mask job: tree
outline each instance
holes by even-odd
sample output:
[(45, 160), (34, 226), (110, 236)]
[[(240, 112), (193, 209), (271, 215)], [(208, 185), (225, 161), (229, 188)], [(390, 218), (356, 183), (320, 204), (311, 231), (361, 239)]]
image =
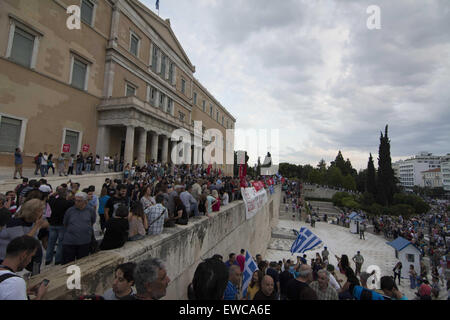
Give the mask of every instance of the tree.
[(338, 167), (332, 166), (334, 167), (330, 167), (328, 171), (327, 180), (328, 185), (338, 187), (343, 187), (344, 176), (342, 175), (341, 171)]
[(258, 157), (258, 159), (256, 171), (256, 175), (259, 177), (261, 174), (261, 166), (260, 157)]
[(376, 196), (377, 187), (376, 182), (376, 173), (373, 160), (372, 154), (370, 152), (370, 155), (367, 170), (367, 175), (365, 191), (366, 191), (374, 196)]
[(343, 188), (347, 189), (345, 190), (350, 190), (355, 191), (356, 189), (356, 183), (354, 178), (349, 174), (347, 174), (347, 175), (343, 177), (342, 184)]
[(360, 193), (364, 193), (366, 191), (367, 177), (367, 169), (365, 169), (359, 171), (355, 179), (357, 189)]
[(317, 166), (317, 168), (321, 171), (326, 171), (326, 163), (324, 159), (321, 159)]
[(381, 132), (379, 151), (378, 165), (377, 188), (377, 202), (384, 206), (392, 204), (393, 200), (393, 196), (396, 191), (395, 180), (394, 172), (392, 168), (392, 164), (390, 152), (390, 141), (388, 137), (388, 125), (386, 125), (385, 132), (385, 136)]

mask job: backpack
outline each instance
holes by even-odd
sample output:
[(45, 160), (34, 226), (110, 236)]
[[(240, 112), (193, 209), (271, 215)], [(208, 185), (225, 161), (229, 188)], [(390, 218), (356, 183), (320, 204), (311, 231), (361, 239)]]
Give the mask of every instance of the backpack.
[(7, 273), (0, 276), (0, 283), (1, 283), (6, 280), (13, 277), (19, 277), (19, 278), (21, 277), (17, 275), (12, 273)]

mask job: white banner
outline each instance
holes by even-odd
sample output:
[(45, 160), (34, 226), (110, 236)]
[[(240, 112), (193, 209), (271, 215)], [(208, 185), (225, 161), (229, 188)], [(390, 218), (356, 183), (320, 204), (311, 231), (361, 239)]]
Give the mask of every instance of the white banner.
[(254, 187), (249, 188), (241, 188), (242, 197), (244, 201), (246, 209), (246, 219), (249, 220), (267, 203), (268, 199), (266, 190), (263, 188), (257, 192)]

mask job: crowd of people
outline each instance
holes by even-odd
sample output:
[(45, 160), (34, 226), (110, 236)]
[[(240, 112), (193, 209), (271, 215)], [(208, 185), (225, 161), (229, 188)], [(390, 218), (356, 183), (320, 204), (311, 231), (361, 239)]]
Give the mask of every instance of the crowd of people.
[[(39, 274), (43, 264), (66, 264), (87, 256), (100, 250), (109, 250), (122, 247), (127, 241), (138, 241), (148, 236), (161, 234), (164, 228), (171, 228), (177, 225), (187, 225), (190, 219), (197, 216), (211, 217), (212, 213), (220, 211), (221, 207), (241, 198), (240, 186), (252, 186), (248, 176), (245, 181), (224, 176), (220, 170), (212, 170), (199, 165), (192, 168), (188, 166), (165, 166), (160, 163), (151, 163), (141, 167), (134, 167), (130, 172), (124, 167), (124, 180), (106, 178), (101, 190), (96, 190), (95, 186), (81, 187), (79, 183), (70, 180), (54, 188), (45, 178), (30, 180), (23, 177), (22, 183), (4, 195), (0, 194), (0, 264), (8, 260), (8, 246), (13, 240), (22, 236), (30, 236), (37, 240), (39, 244), (27, 264), (22, 267), (34, 275)], [(99, 219), (101, 241), (96, 239), (93, 226)], [(47, 173), (48, 167), (41, 172)], [(100, 191), (100, 195), (96, 195), (96, 191)]]

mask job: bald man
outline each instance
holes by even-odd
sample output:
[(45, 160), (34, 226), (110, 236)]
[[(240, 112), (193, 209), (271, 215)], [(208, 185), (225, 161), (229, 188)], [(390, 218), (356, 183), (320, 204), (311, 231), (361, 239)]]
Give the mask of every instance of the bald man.
[(274, 282), (272, 277), (267, 275), (265, 275), (262, 280), (261, 282), (261, 286), (260, 290), (256, 293), (253, 300), (278, 300), (277, 295), (274, 289)]
[(224, 300), (238, 300), (239, 291), (238, 290), (240, 282), (241, 276), (241, 271), (239, 266), (237, 265), (233, 265), (229, 267), (229, 280), (224, 295)]
[(289, 280), (287, 287), (287, 300), (299, 300), (301, 292), (306, 289), (306, 290), (310, 290), (309, 283), (313, 281), (313, 276), (311, 266), (306, 264), (302, 264), (300, 268), (299, 276), (297, 278)]

